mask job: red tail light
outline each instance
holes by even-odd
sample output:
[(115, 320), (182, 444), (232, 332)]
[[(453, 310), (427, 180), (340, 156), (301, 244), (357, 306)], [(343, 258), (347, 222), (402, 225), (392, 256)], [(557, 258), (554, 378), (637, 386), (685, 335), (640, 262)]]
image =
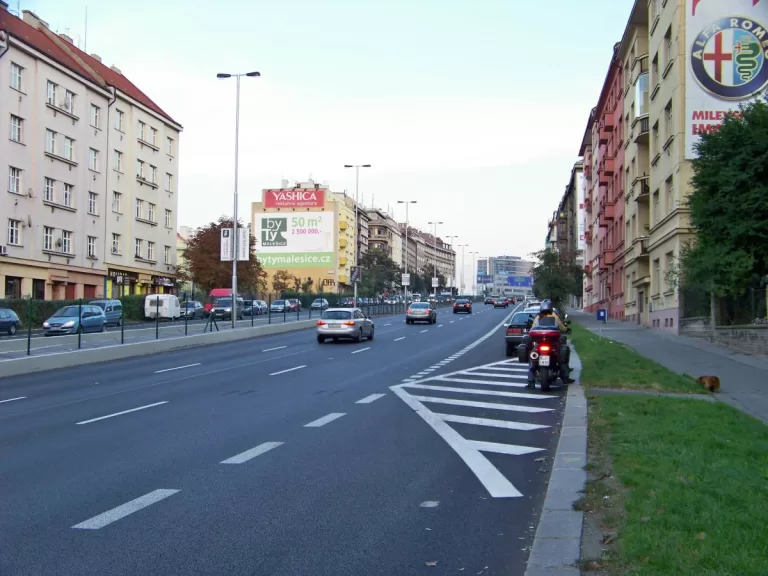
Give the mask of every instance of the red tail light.
[(406, 311), (407, 314), (411, 314), (412, 313), (411, 309), (409, 309)]
[(347, 326), (354, 326), (355, 324), (355, 322), (353, 321), (345, 321), (343, 324)]
[(511, 330), (513, 334), (518, 334), (522, 333), (522, 330), (519, 328), (513, 328)]
[(508, 328), (506, 332), (507, 335), (510, 335), (514, 333), (515, 329), (509, 328)]
[(540, 354), (541, 353), (550, 352), (551, 350), (551, 346), (547, 344), (541, 344), (538, 349)]
[(320, 320), (317, 322), (317, 326), (322, 326), (326, 325), (326, 322), (322, 320)]

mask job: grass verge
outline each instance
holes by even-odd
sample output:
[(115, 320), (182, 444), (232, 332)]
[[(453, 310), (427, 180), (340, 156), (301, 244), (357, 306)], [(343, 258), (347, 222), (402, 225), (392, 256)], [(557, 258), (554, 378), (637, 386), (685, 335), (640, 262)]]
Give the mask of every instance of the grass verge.
[(768, 427), (724, 404), (682, 399), (629, 396), (594, 396), (590, 397), (589, 432), (589, 481), (585, 496), (577, 505), (602, 532), (602, 557), (582, 559), (582, 569), (593, 573), (647, 576), (663, 574), (765, 576), (768, 541), (765, 528), (768, 524)]
[(688, 393), (707, 393), (704, 389), (696, 383), (694, 378), (677, 374), (658, 364), (642, 356), (624, 344), (606, 338), (602, 338), (574, 322), (570, 326), (572, 330), (572, 340), (582, 363), (581, 383), (587, 388), (592, 387), (642, 389), (669, 392)]

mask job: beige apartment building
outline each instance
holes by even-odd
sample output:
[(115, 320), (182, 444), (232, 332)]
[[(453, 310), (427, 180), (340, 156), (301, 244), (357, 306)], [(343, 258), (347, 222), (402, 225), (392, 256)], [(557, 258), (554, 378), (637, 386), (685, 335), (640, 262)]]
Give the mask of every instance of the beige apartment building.
[(377, 249), (386, 253), (398, 266), (402, 266), (403, 239), (399, 224), (388, 214), (382, 210), (376, 209), (366, 211), (369, 218), (369, 247), (372, 249)]
[(26, 10), (21, 20), (8, 12), (6, 4), (0, 0), (0, 25), (6, 45), (0, 45), (0, 121), (8, 139), (0, 138), (0, 167), (8, 173), (7, 191), (0, 200), (1, 225), (8, 228), (0, 245), (0, 297), (83, 298), (172, 290), (176, 269), (176, 225), (179, 126), (115, 67), (106, 67), (97, 55), (88, 55), (77, 48), (68, 36), (55, 34), (41, 18)]

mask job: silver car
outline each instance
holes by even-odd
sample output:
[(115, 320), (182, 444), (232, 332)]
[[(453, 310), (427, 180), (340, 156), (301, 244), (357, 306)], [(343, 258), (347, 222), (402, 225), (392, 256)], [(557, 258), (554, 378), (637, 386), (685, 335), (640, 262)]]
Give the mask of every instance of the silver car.
[(406, 324), (411, 324), (417, 322), (426, 322), (430, 324), (433, 324), (437, 322), (437, 313), (433, 306), (428, 302), (412, 302), (406, 311)]
[(364, 337), (370, 341), (374, 339), (374, 323), (358, 308), (329, 308), (323, 312), (321, 317), (317, 324), (317, 341), (322, 344), (329, 338), (335, 341), (342, 339), (351, 339), (359, 343)]

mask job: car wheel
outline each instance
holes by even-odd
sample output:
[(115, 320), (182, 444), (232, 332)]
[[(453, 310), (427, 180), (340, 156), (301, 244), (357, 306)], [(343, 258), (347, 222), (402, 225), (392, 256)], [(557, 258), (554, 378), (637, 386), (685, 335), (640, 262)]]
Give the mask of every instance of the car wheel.
[(325, 341), (325, 337), (318, 335), (317, 337), (317, 341), (319, 344), (323, 344)]
[(102, 332), (103, 333), (107, 331), (106, 323), (103, 323), (101, 327), (100, 332)]
[(369, 342), (374, 340), (374, 333), (375, 329), (372, 325), (371, 330), (371, 331), (368, 337)]
[(355, 342), (358, 343), (359, 343), (362, 341), (363, 337), (362, 332), (362, 327), (358, 332), (355, 338)]
[(9, 328), (8, 329), (8, 335), (10, 336), (14, 336), (16, 333), (17, 332), (17, 328), (15, 324), (11, 324)]

